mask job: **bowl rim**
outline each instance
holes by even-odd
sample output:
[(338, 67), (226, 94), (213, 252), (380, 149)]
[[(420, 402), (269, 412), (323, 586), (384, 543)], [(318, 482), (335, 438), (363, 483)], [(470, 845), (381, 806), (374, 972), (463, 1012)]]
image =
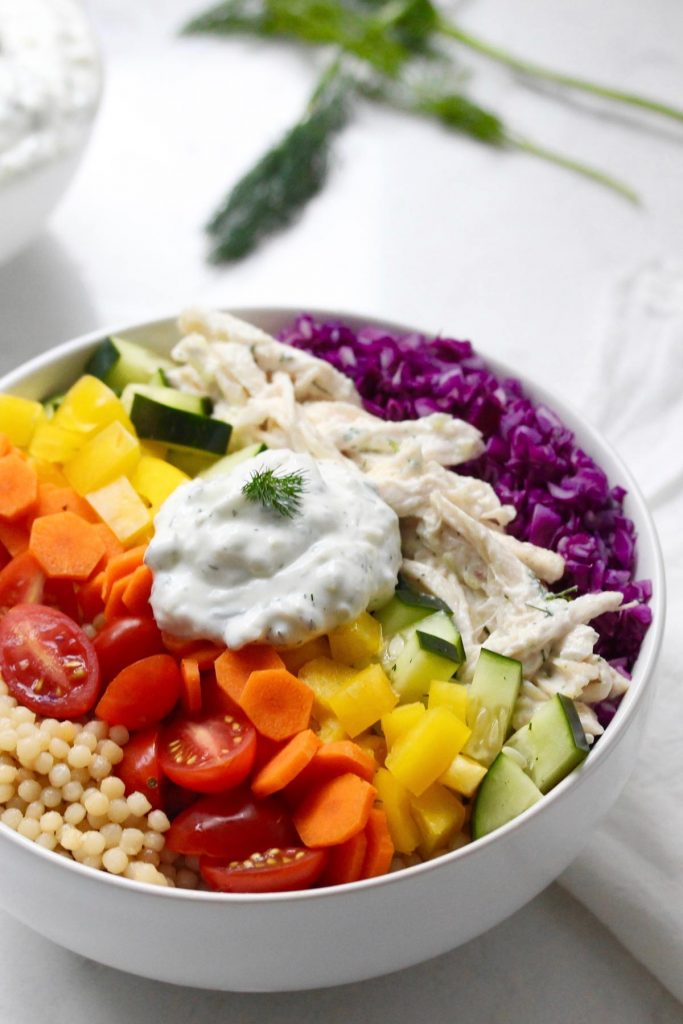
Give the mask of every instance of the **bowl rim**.
[[(475, 346), (475, 350), (498, 377), (519, 379), (528, 395), (536, 402), (540, 401), (558, 414), (563, 421), (570, 419), (570, 430), (580, 429), (582, 446), (595, 455), (606, 453), (628, 494), (628, 516), (636, 520), (639, 545), (645, 535), (652, 551), (651, 577), (653, 618), (644, 642), (646, 650), (638, 655), (631, 683), (597, 747), (580, 765), (531, 808), (486, 836), (433, 859), (374, 878), (319, 889), (257, 894), (225, 893), (164, 887), (123, 877), (87, 867), (72, 859), (59, 857), (0, 822), (0, 836), (46, 861), (56, 869), (60, 866), (89, 880), (163, 898), (198, 903), (257, 905), (326, 900), (391, 885), (435, 871), (443, 870), (523, 828), (553, 803), (563, 802), (566, 795), (592, 776), (601, 764), (612, 754), (653, 684), (652, 677), (661, 648), (666, 615), (666, 591), (663, 555), (654, 521), (637, 481), (609, 440), (573, 406), (548, 389)], [(177, 324), (179, 314), (144, 321), (128, 322), (94, 330), (57, 345), (32, 358), (0, 377), (0, 394), (20, 385), (28, 377), (83, 351), (107, 337), (168, 329)], [(442, 330), (432, 331), (374, 315), (316, 307), (306, 307), (305, 314), (317, 318), (382, 328), (398, 333), (415, 333), (428, 337), (450, 336)], [(231, 306), (220, 310), (250, 323), (253, 318), (268, 317), (291, 322), (303, 312), (300, 306)]]

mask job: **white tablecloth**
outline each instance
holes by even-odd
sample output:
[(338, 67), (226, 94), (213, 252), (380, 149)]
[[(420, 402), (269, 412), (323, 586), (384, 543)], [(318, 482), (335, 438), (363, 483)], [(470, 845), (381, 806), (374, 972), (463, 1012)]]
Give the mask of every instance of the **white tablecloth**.
[[(315, 305), (366, 312), (472, 338), (482, 352), (504, 359), (582, 408), (607, 432), (652, 495), (662, 530), (675, 533), (674, 482), (660, 475), (628, 417), (603, 416), (605, 392), (618, 393), (636, 412), (651, 381), (637, 368), (644, 349), (629, 341), (628, 357), (614, 352), (615, 290), (644, 266), (679, 257), (683, 232), (683, 133), (660, 123), (636, 131), (636, 115), (590, 115), (588, 101), (556, 101), (523, 88), (502, 71), (481, 64), (472, 89), (526, 135), (624, 175), (643, 194), (644, 206), (635, 209), (597, 187), (523, 156), (495, 153), (426, 124), (364, 105), (340, 140), (330, 187), (308, 210), (296, 229), (274, 240), (246, 262), (228, 269), (207, 266), (201, 225), (230, 182), (297, 116), (312, 83), (309, 55), (300, 51), (248, 41), (179, 40), (174, 29), (202, 0), (88, 0), (107, 60), (107, 88), (93, 143), (75, 185), (42, 239), (0, 272), (1, 369), (68, 337), (103, 325), (173, 313), (187, 303)], [(627, 1023), (681, 1021), (682, 1007), (566, 892), (555, 885), (509, 921), (460, 950), (393, 977), (333, 991), (273, 997), (198, 993), (123, 976), (58, 949), (4, 916), (0, 930), (0, 1020), (147, 1021), (152, 1014), (174, 1022), (352, 1020), (413, 1022), (416, 1018), (507, 1022), (605, 1020)], [(532, 57), (678, 102), (683, 94), (683, 7), (674, 0), (608, 0), (597, 7), (592, 0), (478, 0), (461, 11), (464, 22)], [(610, 819), (565, 879), (672, 986), (672, 964), (663, 959), (657, 922), (680, 889), (681, 868), (665, 854), (670, 819), (663, 795), (681, 784), (658, 773), (645, 749), (642, 764)], [(648, 438), (658, 450), (662, 409), (647, 409)], [(668, 908), (669, 951), (683, 928), (680, 908)], [(667, 715), (663, 703), (653, 714), (649, 743), (656, 748)], [(669, 571), (670, 588), (681, 594), (680, 563)], [(635, 834), (650, 836), (645, 868)], [(662, 667), (673, 680), (676, 661), (669, 652)]]

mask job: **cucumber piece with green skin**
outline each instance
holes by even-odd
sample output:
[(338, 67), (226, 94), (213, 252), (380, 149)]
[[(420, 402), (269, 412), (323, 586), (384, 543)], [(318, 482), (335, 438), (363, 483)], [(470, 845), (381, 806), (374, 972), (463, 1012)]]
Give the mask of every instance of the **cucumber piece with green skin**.
[(171, 447), (217, 455), (224, 455), (227, 449), (232, 428), (226, 422), (180, 409), (171, 407), (141, 393), (135, 393), (129, 415), (139, 437), (144, 440), (160, 441)]
[(201, 471), (199, 474), (202, 478), (207, 480), (228, 474), (238, 465), (259, 454), (266, 449), (266, 445), (261, 443), (257, 443), (245, 447), (223, 457), (209, 467)]
[(468, 694), (467, 723), (473, 732), (462, 752), (485, 765), (490, 765), (502, 748), (508, 734), (515, 702), (518, 696), (522, 679), (522, 666), (520, 662), (482, 647)]
[(43, 402), (43, 407), (48, 418), (52, 418), (52, 417), (61, 404), (65, 397), (65, 391), (51, 396)]
[(85, 366), (84, 372), (100, 378), (113, 390), (120, 394), (129, 383), (148, 383), (158, 371), (170, 370), (174, 365), (171, 361), (135, 343), (120, 338), (110, 337), (101, 343), (91, 356)]
[(387, 604), (373, 613), (382, 626), (383, 637), (390, 637), (433, 614), (438, 610), (451, 614), (451, 609), (442, 601), (438, 598), (412, 590), (399, 578), (399, 584), (394, 595)]
[(542, 798), (542, 793), (535, 784), (513, 758), (503, 753), (498, 753), (479, 786), (472, 813), (472, 839), (481, 838), (510, 821), (531, 807)]
[(542, 793), (546, 793), (558, 783), (585, 759), (589, 751), (589, 745), (573, 701), (558, 693), (539, 707), (528, 724), (516, 732), (506, 741), (506, 745), (521, 754), (527, 763), (527, 773)]
[(151, 386), (163, 388), (172, 387), (167, 374), (162, 367), (158, 367), (148, 382)]
[(143, 395), (159, 404), (175, 409), (186, 411), (201, 416), (209, 416), (213, 409), (213, 404), (210, 398), (203, 396), (198, 396), (169, 387), (139, 384), (126, 385), (121, 395), (121, 401), (130, 416), (134, 400), (136, 395)]
[(206, 453), (188, 449), (169, 448), (165, 457), (168, 462), (192, 478), (199, 476), (215, 465), (217, 461), (220, 461), (220, 457)]
[(418, 701), (427, 693), (432, 680), (449, 680), (466, 659), (461, 637), (450, 616), (445, 611), (439, 611), (422, 619), (417, 627), (413, 626), (392, 638), (385, 653), (384, 661), (391, 681), (402, 702)]

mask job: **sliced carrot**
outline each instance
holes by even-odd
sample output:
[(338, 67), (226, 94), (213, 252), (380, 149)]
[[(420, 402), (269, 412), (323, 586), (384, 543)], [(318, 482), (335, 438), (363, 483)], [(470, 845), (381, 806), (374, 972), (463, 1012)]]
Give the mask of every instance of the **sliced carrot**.
[(77, 593), (77, 599), (83, 621), (87, 623), (92, 623), (94, 619), (104, 611), (104, 602), (102, 598), (102, 585), (105, 573), (101, 571), (91, 579), (83, 582), (79, 587)]
[(252, 791), (256, 797), (265, 797), (282, 789), (296, 777), (306, 766), (311, 760), (321, 744), (319, 737), (310, 729), (306, 729), (293, 737), (280, 752), (261, 769), (252, 781)]
[(184, 710), (188, 713), (195, 713), (200, 711), (202, 706), (201, 675), (197, 661), (192, 658), (183, 658), (180, 663), (182, 684), (181, 689), (181, 700)]
[(225, 649), (224, 647), (220, 647), (209, 643), (201, 643), (192, 653), (193, 660), (197, 661), (200, 671), (206, 671), (213, 668), (215, 662)]
[(7, 550), (12, 557), (14, 557), (28, 550), (30, 534), (30, 526), (26, 521), (8, 522), (0, 519), (0, 542)]
[(272, 647), (262, 644), (252, 644), (235, 651), (228, 649), (216, 660), (214, 665), (218, 685), (234, 700), (239, 702), (243, 690), (251, 673), (255, 671), (271, 669), (284, 669), (284, 662)]
[(139, 545), (111, 558), (105, 568), (105, 573), (103, 585), (103, 600), (107, 601), (113, 585), (119, 580), (130, 575), (138, 566), (142, 566), (146, 545)]
[(68, 486), (59, 487), (52, 483), (38, 483), (38, 499), (35, 511), (36, 516), (44, 516), (65, 511), (70, 511), (78, 515), (85, 520), (93, 524), (99, 521), (91, 506), (72, 488)]
[(389, 830), (385, 810), (378, 808), (372, 808), (365, 829), (367, 844), (366, 854), (361, 873), (361, 878), (370, 878), (385, 874), (389, 871), (394, 854), (394, 847)]
[(127, 585), (122, 596), (123, 603), (127, 608), (131, 615), (142, 617), (151, 613), (149, 600), (153, 582), (153, 575), (151, 569), (144, 564), (137, 567), (127, 578)]
[(363, 830), (358, 832), (345, 842), (330, 848), (327, 865), (320, 880), (319, 885), (326, 886), (345, 884), (359, 880), (362, 876), (363, 866), (365, 862), (368, 842), (366, 832)]
[(336, 777), (314, 788), (305, 798), (293, 815), (294, 824), (304, 844), (311, 848), (334, 846), (345, 842), (366, 827), (376, 794), (374, 787), (355, 774), (347, 773)]
[(123, 601), (123, 596), (129, 581), (129, 577), (124, 577), (114, 582), (109, 592), (106, 600), (104, 604), (104, 614), (106, 622), (110, 622), (120, 618), (128, 617), (130, 613)]
[(296, 807), (313, 787), (339, 774), (352, 773), (370, 782), (377, 768), (377, 764), (370, 754), (363, 750), (351, 740), (325, 742), (317, 751), (308, 766), (288, 785), (284, 794), (287, 803), (292, 807)]
[(98, 534), (94, 532), (91, 525), (72, 512), (66, 511), (40, 517), (33, 522), (30, 536), (29, 549), (44, 570), (47, 576), (65, 579), (83, 580), (88, 578), (101, 560), (104, 552), (104, 546)]
[(0, 517), (11, 521), (25, 515), (35, 507), (38, 497), (38, 480), (35, 470), (15, 450), (0, 457)]
[(287, 739), (308, 727), (314, 696), (313, 691), (303, 682), (283, 668), (252, 671), (242, 692), (238, 702), (259, 732), (271, 739), (278, 740)]
[(4, 456), (8, 454), (12, 451), (13, 446), (11, 441), (9, 437), (4, 433), (0, 433), (0, 457)]
[(98, 522), (93, 524), (93, 529), (101, 539), (104, 545), (104, 555), (102, 561), (102, 569), (113, 558), (123, 554), (125, 549), (113, 532), (105, 523)]

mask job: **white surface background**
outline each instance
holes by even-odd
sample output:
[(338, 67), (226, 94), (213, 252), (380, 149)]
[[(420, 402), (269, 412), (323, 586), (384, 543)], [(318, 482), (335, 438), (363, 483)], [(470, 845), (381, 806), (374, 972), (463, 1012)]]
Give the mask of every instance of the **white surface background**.
[[(612, 289), (617, 281), (650, 260), (680, 256), (683, 233), (683, 131), (632, 115), (607, 116), (586, 100), (558, 102), (482, 62), (472, 84), (474, 94), (499, 110), (519, 132), (625, 176), (644, 198), (641, 209), (532, 158), (495, 153), (437, 128), (365, 106), (340, 140), (330, 187), (307, 211), (300, 224), (233, 269), (206, 266), (201, 225), (229, 184), (297, 115), (313, 82), (309, 53), (250, 41), (178, 39), (174, 29), (202, 0), (88, 0), (107, 63), (107, 88), (93, 142), (75, 185), (40, 241), (0, 271), (0, 372), (44, 348), (97, 326), (176, 311), (187, 302), (343, 307), (473, 338), (480, 349), (516, 365), (588, 412)], [(0, 917), (0, 1020), (84, 1023), (164, 1019), (167, 1024), (203, 1024), (219, 1019), (244, 1022), (389, 1021), (555, 1022), (608, 1021), (667, 1024), (683, 1020), (683, 1009), (570, 896), (554, 886), (502, 926), (452, 954), (389, 978), (325, 992), (279, 996), (251, 996), (192, 992), (121, 975), (60, 950), (5, 916)], [(463, 23), (538, 60), (683, 104), (683, 5), (676, 0), (544, 0), (473, 0), (459, 8)]]

